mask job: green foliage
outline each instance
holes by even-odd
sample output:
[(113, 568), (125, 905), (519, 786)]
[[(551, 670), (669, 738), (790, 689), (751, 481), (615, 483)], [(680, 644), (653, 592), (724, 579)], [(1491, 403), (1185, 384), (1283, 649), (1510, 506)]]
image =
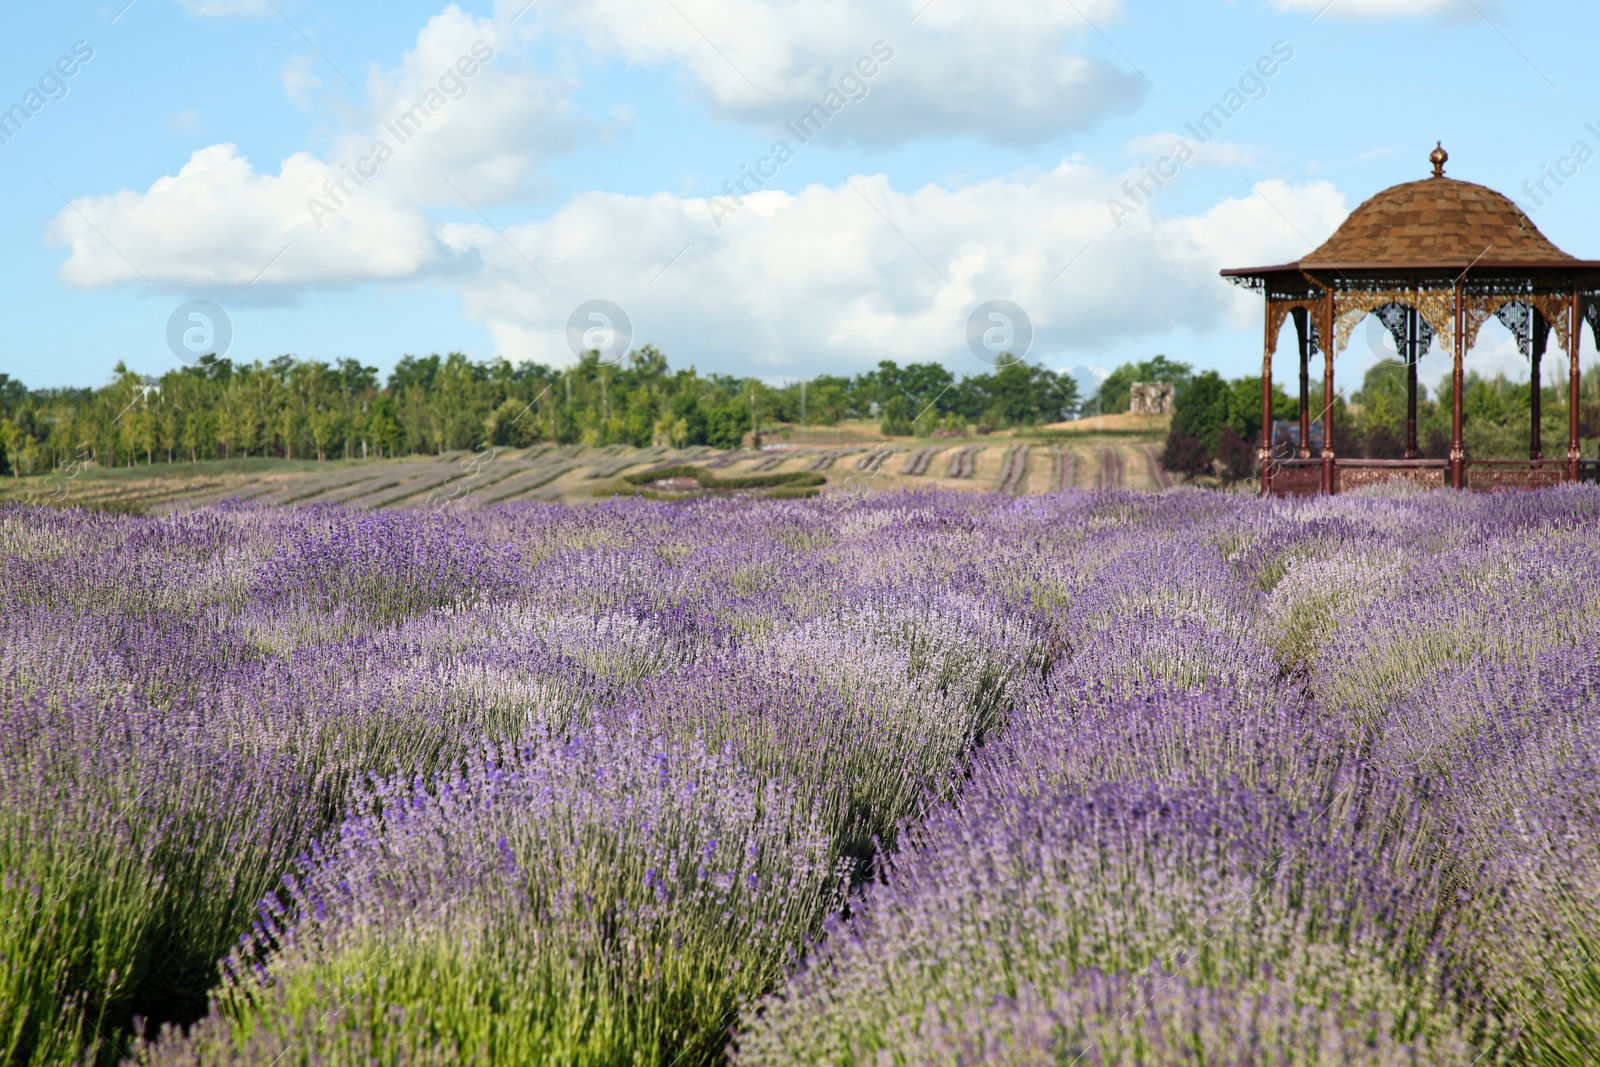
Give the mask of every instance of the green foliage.
[[(1407, 414), (1407, 372), (1403, 365), (1387, 361), (1376, 364), (1366, 372), (1361, 387), (1352, 394), (1352, 402), (1360, 405), (1367, 427), (1382, 426), (1397, 433), (1403, 433)], [(1419, 407), (1427, 398), (1419, 396)]]
[(0, 379), (0, 441), (18, 474), (41, 474), (75, 461), (107, 467), (258, 457), (316, 460), (378, 458), (552, 442), (562, 444), (735, 448), (777, 423), (831, 425), (850, 418), (881, 418), (891, 434), (928, 436), (936, 427), (959, 428), (978, 421), (995, 427), (1036, 425), (1075, 416), (1079, 401), (1073, 380), (1021, 362), (959, 380), (940, 364), (883, 362), (854, 378), (829, 375), (776, 388), (754, 379), (671, 369), (664, 354), (646, 345), (617, 366), (590, 355), (561, 371), (536, 363), (474, 362), (461, 353), (403, 357), (383, 383), (376, 369), (348, 359), (331, 364), (282, 358), (245, 365), (218, 358), (148, 379), (118, 363), (112, 384), (99, 389), (29, 390), (9, 379)]
[(1229, 423), (1233, 390), (1215, 371), (1207, 371), (1196, 377), (1176, 400), (1171, 429), (1172, 435), (1195, 439), (1207, 453), (1214, 455), (1220, 433)]
[[(1255, 452), (1262, 433), (1261, 408), (1261, 378), (1249, 376), (1225, 382), (1216, 372), (1208, 371), (1193, 378), (1175, 399), (1174, 417), (1161, 463), (1167, 470), (1193, 477), (1218, 471), (1226, 482), (1235, 482), (1251, 474), (1255, 465)], [(1296, 406), (1275, 382), (1272, 392), (1272, 411), (1275, 417), (1283, 416)]]
[(704, 468), (686, 465), (632, 473), (623, 476), (622, 480), (636, 487), (672, 478), (693, 478), (704, 489), (734, 489), (784, 487), (801, 488), (826, 485), (826, 476), (818, 472), (804, 471), (777, 472), (721, 477)]
[(1076, 416), (1080, 404), (1076, 383), (1070, 376), (1057, 374), (1043, 367), (1020, 360), (1008, 360), (993, 373), (966, 378), (953, 389), (952, 411), (972, 421), (985, 423), (994, 428), (1023, 427), (1060, 421)]
[[(1020, 360), (960, 380), (940, 364), (883, 362), (853, 378), (829, 375), (776, 387), (751, 379), (671, 369), (664, 354), (646, 345), (617, 366), (588, 357), (562, 370), (535, 363), (475, 362), (460, 353), (403, 357), (384, 381), (375, 368), (347, 359), (325, 364), (283, 357), (245, 365), (217, 358), (150, 378), (118, 364), (112, 382), (102, 388), (33, 390), (0, 375), (0, 472), (35, 476), (76, 463), (106, 467), (262, 457), (305, 460), (377, 458), (540, 443), (735, 448), (776, 424), (832, 425), (847, 419), (876, 419), (887, 435), (927, 437), (937, 428), (1029, 428), (1077, 417), (1085, 407), (1072, 378)], [(1224, 382), (1214, 372), (1195, 376), (1189, 365), (1160, 356), (1117, 368), (1098, 390), (1099, 411), (1125, 411), (1132, 381), (1174, 381), (1181, 431), (1213, 456), (1224, 425), (1253, 448), (1261, 435), (1259, 378), (1245, 377)], [(1335, 447), (1344, 455), (1384, 457), (1402, 445), (1405, 427), (1405, 374), (1402, 366), (1380, 363), (1333, 413)], [(1468, 373), (1464, 421), (1471, 456), (1518, 459), (1528, 454), (1530, 386)], [(1427, 456), (1449, 445), (1448, 378), (1432, 396), (1418, 397), (1419, 443)], [(1563, 449), (1566, 432), (1565, 379), (1542, 391), (1546, 454)], [(1600, 436), (1600, 368), (1589, 368), (1580, 395), (1584, 440)], [(1295, 418), (1298, 402), (1275, 381), (1271, 406), (1277, 419)], [(1313, 382), (1313, 417), (1320, 417), (1321, 384)]]
[[(1227, 424), (1242, 441), (1253, 444), (1261, 439), (1261, 380), (1259, 376), (1248, 376), (1229, 382), (1228, 415)], [(1280, 384), (1273, 382), (1271, 409), (1275, 418), (1287, 418), (1298, 414), (1298, 404), (1289, 397)]]
[(773, 489), (765, 494), (767, 499), (807, 499), (820, 494), (820, 489), (816, 487), (804, 486), (787, 486)]
[(792, 397), (786, 389), (786, 404), (793, 412), (792, 420), (798, 424), (832, 426), (850, 416), (852, 384), (850, 379), (831, 375), (822, 375), (807, 383), (802, 411), (799, 385), (792, 386)]
[[(1253, 451), (1260, 438), (1260, 377), (1245, 377), (1226, 382), (1213, 372), (1204, 372), (1180, 390), (1163, 464), (1169, 470), (1194, 476), (1214, 472), (1213, 459), (1220, 461), (1230, 477), (1237, 477), (1247, 451)], [(1349, 400), (1337, 395), (1329, 416), (1336, 453), (1351, 458), (1395, 459), (1404, 454), (1407, 412), (1407, 374), (1404, 365), (1382, 362), (1369, 369)], [(1469, 370), (1463, 381), (1464, 446), (1469, 457), (1488, 459), (1526, 459), (1530, 453), (1532, 385), (1526, 382), (1511, 382), (1502, 375), (1487, 378)], [(1445, 459), (1449, 445), (1452, 414), (1450, 377), (1444, 377), (1433, 394), (1420, 385), (1417, 401), (1417, 444), (1423, 458)], [(1541, 430), (1546, 457), (1563, 453), (1569, 425), (1565, 378), (1541, 389)], [(1586, 455), (1593, 455), (1594, 439), (1600, 436), (1600, 367), (1591, 367), (1580, 380), (1580, 439)], [(1299, 403), (1274, 381), (1271, 410), (1275, 419), (1297, 418)], [(1312, 422), (1322, 419), (1322, 383), (1309, 382)], [(1236, 436), (1224, 449), (1221, 444), (1224, 429)]]
[(894, 405), (896, 430), (883, 432), (909, 436), (911, 421), (917, 414), (946, 400), (955, 386), (955, 378), (946, 368), (934, 363), (910, 364), (903, 368), (890, 361), (879, 361), (875, 370), (858, 376), (850, 387), (852, 405), (859, 414), (866, 415), (876, 404), (886, 421), (890, 419), (890, 406)]
[(826, 484), (826, 476), (818, 472), (804, 471), (790, 471), (736, 476), (724, 478), (710, 476), (708, 472), (702, 472), (699, 478), (702, 487), (712, 489), (766, 488), (779, 486), (794, 487), (811, 487)]
[(536, 442), (536, 430), (532, 420), (526, 418), (530, 407), (514, 398), (507, 398), (490, 416), (485, 427), (489, 444), (501, 447), (526, 447)]
[(886, 436), (911, 436), (915, 431), (910, 405), (905, 396), (896, 394), (892, 396), (883, 404), (880, 430)]

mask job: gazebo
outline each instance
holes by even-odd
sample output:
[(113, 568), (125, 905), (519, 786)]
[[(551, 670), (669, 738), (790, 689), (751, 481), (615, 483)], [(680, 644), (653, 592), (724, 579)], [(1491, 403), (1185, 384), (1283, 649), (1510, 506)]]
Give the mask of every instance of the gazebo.
[[(1224, 270), (1224, 278), (1265, 295), (1265, 342), (1262, 371), (1262, 437), (1258, 454), (1263, 495), (1325, 494), (1398, 477), (1429, 486), (1482, 489), (1543, 486), (1579, 479), (1579, 339), (1586, 320), (1600, 346), (1600, 261), (1577, 260), (1552, 244), (1513, 201), (1492, 189), (1444, 176), (1448, 156), (1440, 144), (1430, 155), (1433, 177), (1389, 187), (1358, 206), (1327, 242), (1297, 262), (1274, 266)], [(1330, 425), (1335, 396), (1334, 360), (1360, 321), (1374, 314), (1391, 334), (1407, 369), (1408, 399), (1404, 460), (1343, 459), (1335, 456), (1333, 435), (1323, 433), (1319, 456), (1311, 456), (1309, 362), (1314, 351), (1323, 352), (1323, 424)], [(1463, 357), (1490, 316), (1508, 327), (1531, 366), (1531, 435), (1528, 460), (1470, 459), (1463, 445)], [(1453, 358), (1452, 438), (1449, 459), (1420, 459), (1417, 444), (1417, 364), (1436, 336)], [(1299, 359), (1299, 428), (1297, 456), (1274, 456), (1272, 437), (1272, 363), (1280, 330), (1290, 318), (1295, 326)], [(1564, 458), (1544, 458), (1540, 433), (1540, 369), (1552, 329), (1569, 362), (1568, 442)]]

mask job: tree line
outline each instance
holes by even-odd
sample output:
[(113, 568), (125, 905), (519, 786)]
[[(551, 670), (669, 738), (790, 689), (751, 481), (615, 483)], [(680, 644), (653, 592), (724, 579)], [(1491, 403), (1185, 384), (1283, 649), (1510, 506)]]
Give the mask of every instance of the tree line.
[(853, 377), (826, 375), (776, 386), (749, 378), (671, 368), (665, 355), (648, 345), (615, 364), (591, 355), (564, 369), (532, 362), (474, 361), (459, 353), (402, 358), (388, 377), (352, 358), (331, 363), (283, 358), (245, 363), (213, 358), (148, 378), (119, 363), (109, 384), (96, 388), (33, 389), (0, 374), (0, 473), (35, 474), (76, 462), (121, 466), (258, 456), (304, 459), (387, 457), (539, 443), (734, 448), (783, 424), (828, 426), (850, 419), (877, 419), (886, 435), (926, 436), (1037, 425), (1074, 417), (1083, 405), (1073, 378), (1027, 362), (1006, 360), (992, 371), (960, 378), (936, 362), (899, 365), (889, 360)]
[[(926, 437), (1041, 425), (1083, 415), (1126, 411), (1134, 381), (1174, 382), (1177, 408), (1162, 460), (1170, 471), (1234, 481), (1252, 475), (1261, 434), (1259, 377), (1224, 378), (1161, 355), (1117, 367), (1090, 396), (1081, 396), (1073, 378), (1024, 361), (1003, 360), (993, 371), (958, 378), (941, 364), (881, 362), (854, 377), (824, 375), (784, 384), (670, 367), (664, 354), (647, 345), (615, 365), (590, 356), (566, 368), (469, 359), (460, 353), (403, 358), (386, 377), (353, 359), (327, 363), (280, 357), (264, 364), (212, 359), (147, 378), (119, 363), (110, 382), (98, 388), (35, 389), (0, 373), (0, 474), (38, 474), (80, 461), (116, 466), (261, 456), (301, 459), (388, 457), (540, 443), (732, 448), (788, 425), (831, 426), (847, 420), (876, 420), (885, 435)], [(1337, 396), (1328, 421), (1340, 456), (1400, 459), (1405, 446), (1406, 392), (1404, 367), (1384, 362), (1368, 370), (1358, 389)], [(1465, 394), (1467, 452), (1479, 458), (1520, 458), (1528, 455), (1530, 384), (1467, 372)], [(1418, 401), (1419, 452), (1428, 459), (1448, 456), (1451, 412), (1448, 377)], [(1542, 430), (1547, 456), (1565, 450), (1566, 380), (1542, 385)], [(1600, 436), (1600, 367), (1589, 368), (1580, 387), (1580, 429), (1586, 443)], [(1275, 383), (1271, 416), (1293, 425), (1298, 419), (1298, 401)], [(1313, 422), (1321, 421), (1321, 384), (1312, 383)]]

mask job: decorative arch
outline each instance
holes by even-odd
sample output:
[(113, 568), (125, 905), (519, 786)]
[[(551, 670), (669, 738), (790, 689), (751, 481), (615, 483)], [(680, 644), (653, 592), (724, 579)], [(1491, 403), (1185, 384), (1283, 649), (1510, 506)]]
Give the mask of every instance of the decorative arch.
[(1267, 306), (1267, 339), (1265, 355), (1269, 359), (1276, 354), (1279, 336), (1284, 324), (1293, 310), (1300, 309), (1307, 311), (1314, 348), (1318, 337), (1316, 326), (1316, 312), (1322, 303), (1317, 299), (1293, 299), (1291, 300), (1270, 300)]
[(1348, 346), (1349, 339), (1356, 326), (1368, 315), (1393, 303), (1415, 309), (1447, 351), (1454, 353), (1454, 291), (1447, 289), (1374, 289), (1358, 292), (1337, 293), (1335, 297), (1335, 352), (1342, 351)]
[[(1531, 353), (1531, 311), (1538, 310), (1548, 328), (1556, 333), (1558, 345), (1562, 351), (1569, 351), (1571, 332), (1569, 319), (1570, 297), (1562, 294), (1469, 294), (1466, 303), (1465, 325), (1466, 350), (1470, 351), (1482, 326), (1491, 317), (1498, 317), (1516, 336), (1523, 355)], [(1526, 314), (1518, 308), (1525, 309), (1530, 323), (1525, 333), (1512, 323)]]

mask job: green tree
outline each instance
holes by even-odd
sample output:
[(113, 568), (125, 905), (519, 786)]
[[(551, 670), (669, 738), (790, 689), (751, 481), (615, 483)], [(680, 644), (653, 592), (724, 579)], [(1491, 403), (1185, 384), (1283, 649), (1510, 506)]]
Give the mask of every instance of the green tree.
[(904, 395), (897, 394), (889, 396), (882, 405), (880, 431), (886, 436), (911, 436), (915, 431), (910, 404)]
[[(1380, 425), (1397, 432), (1402, 431), (1406, 421), (1408, 392), (1406, 367), (1390, 362), (1380, 362), (1367, 370), (1361, 386), (1350, 398), (1359, 408), (1363, 422), (1368, 428)], [(1427, 401), (1423, 395), (1419, 400), (1419, 404)]]
[(734, 449), (741, 446), (745, 434), (751, 426), (748, 407), (736, 401), (724, 401), (706, 410), (706, 443), (713, 447), (723, 449)]
[(533, 443), (537, 434), (537, 418), (532, 412), (532, 406), (514, 398), (507, 398), (491, 414), (485, 425), (485, 437), (490, 444), (501, 447), (525, 447)]
[(832, 426), (848, 417), (850, 410), (851, 385), (849, 379), (831, 375), (821, 375), (809, 382), (806, 393), (806, 422), (813, 425)]
[(364, 419), (363, 434), (380, 457), (385, 455), (396, 456), (406, 447), (406, 431), (399, 417), (399, 409), (394, 397), (388, 394), (380, 394), (370, 402)]
[[(1248, 376), (1228, 382), (1228, 410), (1227, 425), (1239, 439), (1254, 448), (1261, 438), (1261, 378)], [(1297, 403), (1291, 400), (1280, 384), (1274, 383), (1271, 401), (1271, 412), (1274, 419), (1287, 418), (1297, 414)]]
[(1168, 470), (1192, 476), (1210, 473), (1223, 431), (1228, 430), (1230, 447), (1240, 437), (1230, 424), (1230, 412), (1233, 390), (1216, 372), (1207, 371), (1194, 378), (1175, 398), (1174, 414), (1162, 458), (1162, 465)]
[(1070, 376), (1057, 374), (1043, 367), (1018, 360), (1005, 361), (994, 373), (967, 377), (952, 390), (956, 394), (952, 410), (972, 420), (986, 423), (996, 428), (1035, 425), (1063, 420), (1076, 414), (1079, 404), (1076, 383)]

